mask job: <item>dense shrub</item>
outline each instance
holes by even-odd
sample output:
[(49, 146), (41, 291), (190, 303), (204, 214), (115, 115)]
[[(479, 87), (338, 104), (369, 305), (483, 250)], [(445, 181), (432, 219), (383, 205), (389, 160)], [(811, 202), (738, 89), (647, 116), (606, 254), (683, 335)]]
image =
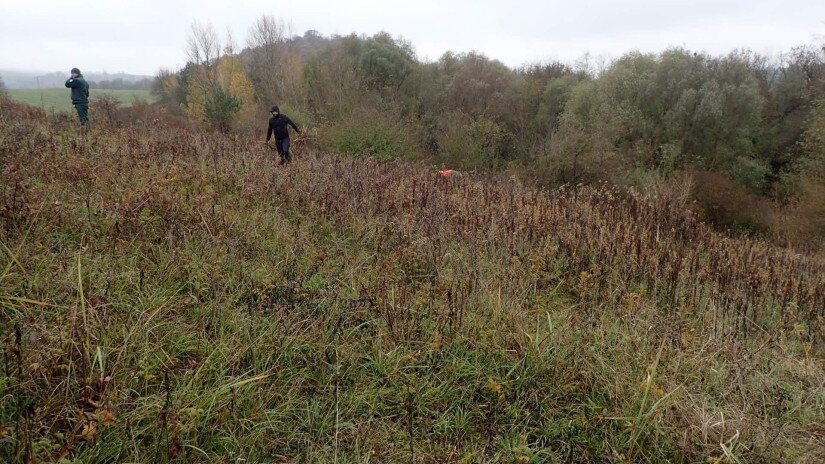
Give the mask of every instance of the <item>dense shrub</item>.
[(418, 152), (415, 138), (415, 134), (411, 133), (409, 126), (400, 121), (393, 121), (389, 118), (373, 112), (357, 112), (343, 117), (335, 122), (325, 126), (320, 130), (319, 139), (321, 148), (332, 152), (358, 156), (365, 156), (383, 160), (410, 158), (415, 156)]
[(514, 150), (514, 138), (507, 128), (493, 120), (483, 117), (473, 119), (466, 116), (457, 114), (447, 124), (437, 141), (439, 149), (436, 159), (439, 163), (453, 168), (468, 169), (494, 170), (503, 166), (512, 158)]
[(701, 209), (706, 220), (720, 229), (727, 230), (737, 233), (753, 235), (764, 235), (770, 228), (770, 202), (763, 198), (759, 197), (729, 177), (721, 173), (705, 171), (693, 173), (694, 181), (693, 197)]
[(219, 86), (215, 86), (206, 101), (204, 108), (204, 114), (208, 123), (215, 128), (226, 132), (230, 127), (231, 123), (241, 108), (241, 103), (239, 99)]

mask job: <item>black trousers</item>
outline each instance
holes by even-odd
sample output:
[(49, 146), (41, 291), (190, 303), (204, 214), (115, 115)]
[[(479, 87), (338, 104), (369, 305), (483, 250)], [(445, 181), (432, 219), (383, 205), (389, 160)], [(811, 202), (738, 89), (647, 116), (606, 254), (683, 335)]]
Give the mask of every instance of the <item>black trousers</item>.
[(277, 150), (281, 157), (281, 163), (283, 164), (291, 162), (290, 145), (290, 140), (288, 137), (283, 139), (276, 139), (275, 144)]

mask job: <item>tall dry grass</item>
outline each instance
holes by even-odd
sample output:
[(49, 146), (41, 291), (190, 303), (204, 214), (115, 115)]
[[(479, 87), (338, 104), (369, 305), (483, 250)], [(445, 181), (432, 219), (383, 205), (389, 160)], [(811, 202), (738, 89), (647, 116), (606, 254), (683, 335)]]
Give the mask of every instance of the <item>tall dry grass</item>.
[(816, 462), (821, 453), (823, 315), (825, 310), (825, 261), (757, 240), (728, 238), (702, 223), (686, 199), (687, 188), (637, 191), (605, 186), (537, 190), (506, 176), (466, 176), (444, 179), (421, 164), (354, 159), (318, 153), (298, 143), (295, 165), (279, 169), (273, 153), (253, 140), (191, 131), (159, 117), (144, 117), (142, 123), (106, 122), (80, 134), (71, 122), (3, 102), (0, 120), (0, 218), (4, 263), (0, 284), (4, 361), (0, 423), (1, 457), (27, 462), (42, 460), (176, 462), (366, 461), (399, 462), (689, 462), (703, 459)]

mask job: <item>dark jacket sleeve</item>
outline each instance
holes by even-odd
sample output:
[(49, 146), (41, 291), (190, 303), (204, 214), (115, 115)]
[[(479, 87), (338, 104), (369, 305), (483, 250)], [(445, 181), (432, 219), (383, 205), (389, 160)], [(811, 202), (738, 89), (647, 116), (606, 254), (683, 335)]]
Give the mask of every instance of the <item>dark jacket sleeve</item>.
[(271, 137), (273, 132), (273, 128), (271, 122), (272, 121), (268, 122), (268, 128), (267, 132), (266, 141), (269, 141)]
[(75, 88), (77, 87), (79, 83), (77, 79), (71, 78), (69, 78), (65, 83), (65, 87), (70, 88)]
[(292, 127), (297, 133), (301, 133), (300, 129), (297, 126), (290, 118), (287, 118), (287, 120), (288, 124), (292, 126)]

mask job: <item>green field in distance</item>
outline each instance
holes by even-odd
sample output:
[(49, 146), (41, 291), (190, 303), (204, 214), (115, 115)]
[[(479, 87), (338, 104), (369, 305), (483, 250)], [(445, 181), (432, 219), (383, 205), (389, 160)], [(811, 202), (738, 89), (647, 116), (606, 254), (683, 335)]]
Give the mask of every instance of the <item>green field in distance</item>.
[[(70, 89), (64, 88), (53, 88), (49, 89), (8, 89), (9, 96), (14, 100), (34, 106), (40, 107), (48, 111), (53, 109), (56, 111), (68, 111), (72, 109), (70, 97)], [(95, 89), (91, 89), (90, 94), (91, 105), (93, 106), (95, 99), (103, 95), (111, 95), (115, 97), (120, 101), (122, 106), (131, 106), (136, 99), (152, 102), (156, 100), (155, 96), (148, 90)]]

